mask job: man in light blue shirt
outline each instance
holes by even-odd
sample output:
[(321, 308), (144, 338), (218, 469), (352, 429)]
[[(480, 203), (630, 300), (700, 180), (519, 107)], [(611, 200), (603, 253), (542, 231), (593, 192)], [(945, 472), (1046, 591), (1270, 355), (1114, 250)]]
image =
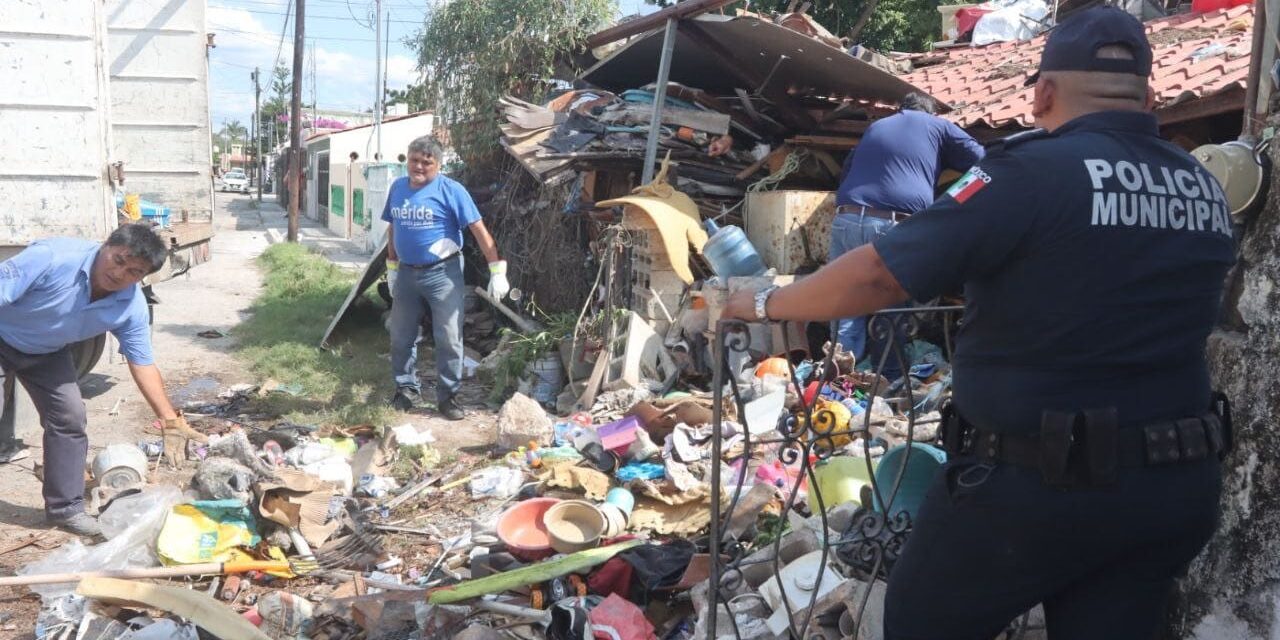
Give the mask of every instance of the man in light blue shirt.
[(496, 246), (466, 188), (456, 181), (439, 173), (442, 148), (432, 137), (426, 135), (411, 142), (408, 148), (408, 176), (397, 179), (391, 185), (381, 218), (388, 223), (388, 282), (393, 298), (390, 327), (392, 372), (397, 389), (390, 403), (397, 409), (411, 410), (421, 394), (416, 365), (416, 344), (424, 314), (430, 308), (438, 377), (436, 388), (437, 404), (442, 416), (455, 421), (465, 417), (455, 398), (460, 386), (463, 369), (464, 280), (462, 258), (463, 228), (469, 229), (490, 266), (489, 295), (500, 300), (510, 290), (506, 277), (506, 261), (500, 259)]
[(44, 480), (43, 493), (47, 521), (79, 535), (99, 535), (98, 522), (84, 511), (84, 468), (88, 449), (85, 406), (77, 384), (77, 373), (69, 346), (109, 331), (117, 338), (132, 376), (146, 401), (165, 424), (165, 433), (193, 433), (170, 403), (152, 353), (148, 307), (139, 282), (162, 266), (167, 254), (163, 240), (147, 227), (131, 224), (117, 228), (103, 244), (81, 239), (57, 238), (37, 241), (16, 256), (0, 264), (0, 381), (11, 375), (29, 392), (43, 427)]

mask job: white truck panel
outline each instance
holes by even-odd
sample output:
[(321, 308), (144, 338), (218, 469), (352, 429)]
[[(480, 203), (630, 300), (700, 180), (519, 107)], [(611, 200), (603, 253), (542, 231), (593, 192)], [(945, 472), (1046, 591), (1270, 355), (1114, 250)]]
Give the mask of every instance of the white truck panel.
[(204, 0), (107, 0), (110, 86), (113, 159), (125, 162), (127, 191), (170, 207), (176, 221), (205, 222), (212, 220), (213, 200), (209, 110), (207, 44)]
[(6, 140), (0, 147), (0, 203), (0, 246), (16, 247), (50, 235), (70, 235), (95, 239), (104, 237), (114, 225), (114, 210), (106, 174), (110, 143), (108, 120), (105, 38), (102, 3), (89, 0), (5, 0), (0, 3), (0, 88), (0, 130), (5, 131)]

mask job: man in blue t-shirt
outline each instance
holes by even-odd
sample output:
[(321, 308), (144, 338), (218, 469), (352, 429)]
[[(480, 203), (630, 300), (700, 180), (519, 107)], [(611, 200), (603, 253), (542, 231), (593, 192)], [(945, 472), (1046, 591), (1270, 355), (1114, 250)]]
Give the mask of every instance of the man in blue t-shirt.
[(737, 294), (726, 303), (725, 317), (819, 320), (874, 312), (911, 298), (928, 299), (963, 284), (967, 305), (954, 356), (954, 398), (941, 432), (949, 461), (936, 475), (891, 573), (885, 599), (885, 640), (985, 640), (996, 636), (1019, 614), (1043, 603), (1049, 637), (1061, 640), (1157, 638), (1173, 582), (1210, 539), (1217, 524), (1222, 458), (1232, 441), (1225, 400), (1212, 394), (1205, 348), (1235, 256), (1229, 209), (1220, 184), (1184, 150), (1160, 138), (1149, 80), (1153, 55), (1142, 24), (1119, 7), (1100, 6), (1076, 12), (1050, 31), (1034, 83), (1033, 114), (1042, 130), (1004, 141), (933, 204), (880, 238), (789, 287)]
[[(899, 102), (899, 113), (876, 121), (869, 126), (856, 147), (846, 158), (843, 177), (837, 193), (837, 214), (833, 222), (829, 256), (831, 260), (881, 237), (898, 222), (927, 207), (934, 201), (935, 186), (943, 169), (964, 171), (983, 158), (984, 148), (958, 126), (933, 114), (936, 108), (932, 98), (911, 92)], [(879, 365), (887, 340), (868, 335), (867, 319), (861, 316), (836, 320), (836, 342), (859, 359), (868, 354), (868, 344), (873, 365)], [(903, 368), (891, 352), (881, 372), (891, 381), (900, 377)]]
[(418, 329), (428, 307), (431, 312), (438, 379), (436, 387), (438, 410), (450, 421), (465, 417), (456, 400), (463, 372), (464, 287), (462, 250), (464, 227), (470, 229), (488, 263), (490, 274), (488, 293), (495, 299), (502, 299), (510, 289), (506, 276), (507, 263), (500, 259), (496, 246), (467, 190), (455, 180), (439, 174), (442, 148), (434, 138), (425, 135), (409, 143), (407, 160), (408, 176), (393, 181), (381, 218), (390, 224), (388, 231), (388, 278), (393, 300), (390, 329), (392, 374), (397, 388), (390, 403), (399, 410), (410, 410), (421, 396), (416, 364)]
[[(160, 269), (168, 254), (163, 240), (144, 225), (130, 224), (117, 228), (103, 244), (69, 237), (39, 240), (9, 260), (0, 263), (0, 383), (10, 376), (25, 387), (37, 410), (43, 430), (44, 479), (43, 490), (46, 520), (73, 533), (88, 536), (100, 534), (98, 521), (84, 512), (85, 466), (88, 449), (85, 406), (77, 383), (78, 376), (72, 353), (75, 344), (110, 331), (117, 339), (132, 376), (145, 400), (164, 424), (166, 454), (173, 460), (184, 454), (187, 438), (204, 440), (171, 405), (152, 353), (148, 304), (139, 284), (144, 277)], [(26, 453), (7, 433), (0, 443), (0, 455), (6, 463)]]

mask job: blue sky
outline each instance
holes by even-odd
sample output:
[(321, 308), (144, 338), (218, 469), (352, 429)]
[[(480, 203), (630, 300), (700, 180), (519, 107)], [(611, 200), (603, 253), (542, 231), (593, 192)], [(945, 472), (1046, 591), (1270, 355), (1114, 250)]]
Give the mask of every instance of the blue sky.
[[(261, 68), (264, 93), (268, 91), (271, 71), (277, 60), (289, 67), (292, 63), (292, 18), (287, 29), (283, 28), (293, 0), (208, 0), (207, 26), (217, 45), (210, 53), (211, 124), (216, 132), (229, 120), (238, 120), (247, 127), (252, 120), (254, 96), (250, 74), (255, 65)], [(370, 25), (374, 0), (306, 0), (306, 29), (307, 45), (303, 100), (310, 103), (313, 97), (320, 108), (359, 111), (371, 108), (375, 99), (375, 34)], [(387, 60), (387, 86), (396, 90), (417, 79), (413, 52), (401, 42), (420, 26), (427, 7), (448, 0), (383, 0), (384, 12), (390, 14), (389, 53)], [(640, 0), (619, 0), (620, 15), (652, 12), (657, 8)], [(310, 80), (313, 68), (315, 81)]]

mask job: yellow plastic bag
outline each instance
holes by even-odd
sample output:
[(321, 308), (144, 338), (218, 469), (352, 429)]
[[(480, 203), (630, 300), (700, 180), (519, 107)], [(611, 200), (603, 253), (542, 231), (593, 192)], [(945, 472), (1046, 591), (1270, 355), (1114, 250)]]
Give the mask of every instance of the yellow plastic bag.
[(140, 196), (136, 194), (126, 194), (124, 197), (124, 203), (123, 210), (127, 218), (134, 221), (140, 220), (141, 216)]
[(254, 529), (253, 518), (245, 504), (237, 500), (217, 500), (213, 501), (200, 501), (174, 506), (168, 515), (157, 539), (157, 554), (166, 565), (230, 561), (236, 558), (236, 547), (251, 547), (259, 542), (259, 537)]

